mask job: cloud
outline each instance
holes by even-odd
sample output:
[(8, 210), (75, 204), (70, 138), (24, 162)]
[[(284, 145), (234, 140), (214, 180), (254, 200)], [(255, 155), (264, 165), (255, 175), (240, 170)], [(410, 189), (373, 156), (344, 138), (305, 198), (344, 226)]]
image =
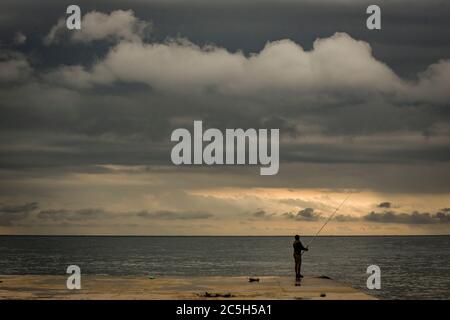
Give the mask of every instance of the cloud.
[(282, 199), (278, 200), (279, 203), (291, 206), (300, 207), (305, 207), (319, 205), (318, 203), (315, 203), (309, 200), (305, 200), (300, 198), (284, 198), (286, 199)]
[(26, 35), (25, 35), (21, 32), (19, 31), (18, 33), (17, 31), (14, 37), (14, 44), (19, 45), (21, 45), (25, 43), (27, 39)]
[(161, 210), (149, 211), (145, 210), (126, 212), (124, 211), (120, 212), (108, 210), (101, 208), (62, 209), (51, 209), (39, 210), (39, 205), (35, 202), (31, 202), (23, 205), (2, 205), (0, 208), (0, 225), (5, 226), (10, 226), (15, 221), (24, 220), (28, 218), (34, 218), (41, 223), (51, 222), (66, 223), (72, 224), (78, 222), (90, 221), (94, 223), (112, 219), (129, 219), (133, 217), (156, 220), (186, 220), (209, 219), (215, 215), (200, 211), (177, 211)]
[(12, 213), (29, 212), (33, 211), (39, 208), (38, 203), (34, 202), (29, 202), (22, 205), (4, 205), (0, 206), (0, 211), (6, 213)]
[(412, 86), (411, 90), (407, 91), (411, 101), (427, 101), (448, 103), (450, 96), (448, 86), (450, 83), (450, 59), (443, 59), (438, 62), (429, 66), (424, 72), (419, 75), (419, 81)]
[(138, 19), (132, 10), (115, 10), (108, 14), (95, 11), (87, 12), (82, 18), (80, 30), (68, 30), (64, 19), (62, 18), (52, 27), (44, 39), (44, 45), (58, 44), (64, 37), (69, 37), (70, 41), (75, 42), (87, 43), (100, 40), (111, 40), (140, 41), (150, 29), (151, 24), (147, 22)]
[[(124, 14), (125, 19), (111, 20), (111, 14), (118, 4), (93, 1), (88, 7), (105, 10), (97, 15), (85, 8), (84, 23), (91, 17), (91, 26), (79, 31), (66, 31), (64, 19), (52, 26), (63, 12), (52, 1), (44, 0), (25, 12), (20, 4), (0, 4), (10, 18), (1, 20), (4, 41), (0, 49), (9, 48), (19, 28), (28, 38), (25, 45), (11, 48), (24, 51), (22, 57), (10, 57), (1, 61), (19, 60), (24, 68), (13, 66), (13, 75), (0, 87), (0, 138), (1, 194), (7, 199), (28, 197), (44, 202), (51, 200), (63, 221), (84, 216), (62, 206), (75, 196), (87, 208), (120, 208), (142, 226), (147, 223), (136, 215), (143, 207), (153, 214), (161, 208), (176, 212), (213, 212), (219, 217), (232, 213), (263, 211), (267, 214), (279, 210), (294, 219), (299, 208), (315, 208), (315, 212), (332, 212), (311, 202), (272, 199), (268, 204), (247, 198), (225, 205), (214, 199), (186, 201), (173, 195), (173, 189), (278, 187), (313, 188), (353, 188), (377, 191), (396, 199), (395, 193), (446, 194), (450, 189), (448, 81), (449, 21), (438, 2), (409, 4), (406, 12), (403, 5), (383, 4), (390, 14), (389, 33), (368, 32), (355, 17), (361, 12), (360, 5), (323, 4), (286, 1), (278, 4), (259, 3), (257, 15), (251, 6), (223, 1), (205, 2), (195, 7), (180, 3), (162, 7), (158, 1), (132, 2), (128, 4), (138, 14)], [(206, 126), (221, 128), (234, 127), (280, 127), (282, 171), (272, 179), (258, 179), (253, 168), (221, 167), (172, 168), (168, 159), (171, 145), (166, 141), (175, 127), (190, 126), (193, 119), (203, 119)], [(97, 171), (100, 165), (145, 166), (149, 169), (133, 173)], [(147, 200), (153, 184), (157, 184), (168, 197)], [(159, 24), (150, 37), (138, 25), (150, 24), (152, 18)], [(107, 217), (96, 220), (86, 213), (86, 225), (107, 223)], [(37, 43), (46, 33), (52, 45), (43, 47)], [(435, 205), (425, 200), (416, 210), (427, 212), (422, 206)], [(366, 220), (338, 215), (335, 220)], [(36, 210), (32, 212), (30, 226), (38, 218)], [(126, 213), (107, 211), (108, 217)], [(372, 211), (363, 205), (360, 215)], [(119, 21), (125, 33), (115, 29)], [(52, 218), (39, 220), (52, 225)]]
[[(357, 40), (344, 33), (337, 33), (330, 37), (316, 39), (312, 48), (307, 49), (291, 40), (272, 41), (252, 54), (238, 50), (234, 51), (215, 45), (198, 45), (185, 39), (160, 40), (152, 42), (122, 40), (104, 47), (106, 54), (98, 54), (95, 46), (92, 62), (76, 63), (48, 68), (34, 72), (31, 82), (3, 92), (1, 128), (19, 129), (34, 137), (35, 131), (59, 133), (47, 139), (39, 139), (39, 144), (50, 144), (51, 154), (46, 147), (30, 154), (12, 152), (3, 158), (6, 166), (33, 166), (39, 163), (51, 166), (69, 164), (160, 164), (169, 159), (170, 147), (167, 138), (174, 127), (192, 124), (192, 119), (203, 119), (208, 126), (220, 128), (232, 127), (279, 127), (281, 134), (281, 162), (312, 163), (394, 163), (440, 161), (449, 161), (447, 111), (444, 105), (429, 105), (423, 99), (434, 95), (406, 95), (409, 89), (417, 89), (418, 83), (432, 79), (436, 82), (445, 81), (445, 61), (432, 68), (443, 72), (430, 72), (414, 82), (400, 79), (387, 65), (375, 58), (368, 43)], [(74, 156), (69, 158), (65, 152), (70, 148)], [(140, 156), (126, 157), (134, 153)]]
[(186, 220), (207, 219), (213, 217), (213, 215), (209, 213), (201, 212), (179, 211), (170, 211), (163, 210), (159, 211), (151, 211), (153, 212), (146, 211), (142, 211), (135, 214), (139, 217), (147, 219), (164, 220)]
[(293, 219), (295, 218), (295, 214), (291, 212), (285, 212), (281, 214), (281, 218), (282, 217), (289, 219)]
[(364, 220), (372, 222), (383, 223), (389, 223), (412, 224), (425, 224), (446, 223), (450, 223), (450, 214), (443, 212), (439, 212), (435, 214), (425, 213), (421, 213), (416, 211), (410, 214), (402, 213), (396, 213), (392, 211), (385, 211), (387, 212), (380, 213), (372, 212), (367, 215), (363, 217)]
[(299, 211), (296, 216), (295, 218), (298, 220), (302, 220), (315, 221), (319, 219), (319, 217), (314, 211), (314, 209), (310, 208), (306, 208), (304, 209)]
[(260, 217), (264, 217), (266, 216), (266, 212), (263, 210), (257, 210), (257, 211), (252, 213), (253, 216), (260, 218)]
[(46, 220), (61, 221), (80, 221), (96, 219), (109, 217), (111, 218), (112, 216), (108, 214), (108, 212), (103, 209), (99, 208), (88, 208), (84, 209), (75, 210), (59, 209), (55, 209), (43, 210), (38, 213), (38, 218)]
[(442, 223), (450, 223), (450, 215), (449, 211), (441, 211), (435, 214), (434, 218), (436, 218)]
[(316, 221), (320, 219), (320, 214), (315, 213), (313, 208), (306, 208), (297, 212), (296, 214), (291, 212), (286, 212), (281, 214), (281, 217), (298, 220), (311, 221)]
[(389, 202), (382, 202), (376, 206), (379, 208), (391, 208), (391, 203)]
[(40, 211), (37, 217), (45, 220), (49, 219), (55, 221), (78, 221), (104, 219), (106, 218), (110, 219), (120, 217), (124, 217), (129, 218), (135, 216), (140, 218), (160, 220), (181, 220), (202, 219), (206, 219), (212, 217), (212, 214), (202, 212), (180, 211), (168, 211), (164, 210), (150, 211), (145, 210), (137, 212), (116, 212), (110, 211), (100, 208), (85, 208), (87, 209), (69, 210), (65, 209), (53, 210), (54, 209)]
[(8, 51), (0, 52), (0, 81), (5, 83), (10, 82), (19, 82), (26, 81), (31, 75), (33, 70), (29, 63), (27, 59), (23, 54), (16, 52)]
[(347, 222), (360, 221), (360, 218), (358, 217), (353, 216), (349, 215), (337, 215), (333, 218), (338, 222)]
[[(152, 41), (121, 39), (86, 45), (72, 38), (75, 32), (58, 39), (70, 41), (75, 46), (34, 46), (36, 34), (20, 26), (30, 38), (23, 50), (31, 53), (24, 61), (36, 68), (16, 78), (21, 79), (0, 89), (1, 158), (2, 174), (15, 182), (15, 188), (4, 182), (1, 189), (13, 195), (31, 194), (28, 173), (47, 179), (51, 176), (65, 184), (67, 174), (87, 173), (100, 165), (144, 165), (150, 168), (164, 164), (166, 174), (158, 176), (160, 180), (175, 187), (273, 187), (331, 188), (354, 187), (386, 192), (449, 192), (449, 145), (448, 106), (433, 103), (433, 95), (424, 93), (445, 81), (445, 60), (432, 67), (433, 71), (416, 78), (399, 78), (385, 62), (390, 61), (377, 49), (377, 43), (372, 41), (370, 46), (355, 32), (332, 34), (336, 29), (320, 33), (306, 31), (300, 36), (270, 32), (274, 24), (260, 31), (260, 38), (251, 45), (246, 41), (238, 41), (234, 29), (227, 29), (220, 24), (221, 32), (230, 42), (180, 28), (192, 41), (180, 39), (166, 41), (167, 29), (162, 28)], [(257, 180), (251, 168), (174, 168), (170, 166), (170, 131), (177, 127), (192, 125), (192, 119), (204, 119), (205, 125), (219, 128), (236, 127), (281, 127), (280, 153), (282, 164), (280, 175), (270, 180)], [(315, 205), (297, 201), (278, 209), (283, 211), (311, 207), (324, 212), (329, 212)], [(189, 183), (169, 177), (175, 172), (194, 177)], [(402, 56), (401, 60), (415, 61), (422, 67), (429, 64), (430, 56), (426, 60)], [(39, 186), (39, 192), (56, 192), (43, 181)], [(446, 56), (444, 48), (433, 56), (431, 62)], [(258, 205), (227, 212), (249, 212)], [(355, 59), (360, 68), (354, 70), (347, 60)], [(407, 96), (410, 88), (427, 89)], [(158, 23), (174, 23), (167, 19), (158, 18)], [(207, 181), (201, 176), (206, 174), (215, 177)], [(417, 54), (417, 45), (407, 49)], [(388, 41), (404, 41), (403, 36)], [(48, 30), (48, 26), (42, 25), (39, 30)], [(356, 49), (344, 52), (346, 46)], [(192, 211), (205, 209), (198, 205)], [(215, 212), (210, 206), (205, 211)], [(178, 201), (181, 211), (183, 201)]]
[(370, 45), (362, 41), (355, 40), (345, 33), (337, 33), (331, 37), (315, 40), (312, 51), (305, 51), (302, 47), (290, 40), (281, 40), (267, 43), (261, 51), (247, 57), (241, 52), (232, 53), (223, 48), (211, 45), (200, 47), (185, 39), (170, 40), (164, 43), (121, 42), (109, 52), (105, 59), (89, 70), (91, 84), (100, 83), (110, 83), (116, 81), (141, 82), (159, 90), (200, 92), (210, 90), (224, 94), (243, 95), (277, 91), (284, 94), (291, 93), (308, 95), (317, 92), (336, 92), (340, 90), (357, 89), (372, 92), (382, 91), (388, 93), (400, 88), (402, 84), (392, 71), (385, 65), (372, 57)]
[[(378, 213), (373, 211), (363, 216), (345, 215), (336, 215), (333, 219), (334, 221), (342, 223), (351, 222), (360, 222), (362, 221), (380, 223), (412, 224), (416, 225), (425, 224), (437, 224), (450, 223), (450, 210), (445, 210), (449, 208), (445, 208), (434, 214), (426, 213), (422, 213), (415, 211), (409, 214), (407, 213), (397, 213), (391, 210)], [(296, 214), (289, 212), (281, 214), (280, 217), (299, 220), (312, 221), (316, 221), (323, 218), (318, 214), (316, 214), (312, 208), (307, 208), (300, 211)]]
[(443, 60), (428, 67), (416, 82), (402, 80), (386, 65), (373, 57), (370, 45), (366, 42), (357, 40), (345, 33), (335, 33), (332, 37), (317, 39), (310, 51), (306, 51), (299, 45), (288, 39), (270, 42), (259, 52), (246, 56), (240, 51), (232, 53), (224, 48), (212, 45), (199, 46), (185, 39), (175, 39), (160, 43), (150, 43), (122, 41), (110, 50), (106, 57), (90, 68), (79, 66), (69, 66), (58, 69), (49, 74), (50, 79), (54, 77), (63, 84), (69, 85), (75, 83), (83, 87), (120, 82), (143, 83), (154, 89), (162, 91), (192, 93), (209, 93), (261, 99), (292, 99), (311, 103), (319, 101), (331, 103), (340, 101), (351, 96), (364, 100), (380, 96), (395, 103), (429, 102), (444, 103), (448, 101), (450, 95), (446, 89), (450, 78), (450, 60)]
[(65, 20), (61, 17), (54, 26), (52, 26), (48, 34), (44, 37), (43, 41), (44, 45), (51, 45), (57, 43), (58, 43), (65, 33), (67, 29), (66, 28)]
[(11, 226), (14, 222), (22, 220), (28, 217), (33, 211), (37, 210), (39, 206), (36, 202), (31, 202), (21, 205), (0, 205), (0, 226)]
[(257, 209), (257, 210), (249, 214), (252, 218), (261, 219), (270, 219), (277, 216), (276, 215), (275, 213), (269, 213), (264, 210), (260, 209)]

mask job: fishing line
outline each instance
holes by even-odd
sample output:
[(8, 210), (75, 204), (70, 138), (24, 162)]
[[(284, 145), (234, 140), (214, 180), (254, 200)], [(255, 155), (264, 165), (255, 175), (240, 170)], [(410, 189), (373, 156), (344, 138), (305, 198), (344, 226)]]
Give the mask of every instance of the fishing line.
[[(345, 203), (350, 197), (352, 193), (353, 192), (349, 192), (349, 193), (347, 196), (334, 211), (328, 218), (325, 222), (313, 237), (306, 247), (309, 247), (310, 245), (318, 235), (328, 223)], [(304, 252), (303, 250), (302, 255)]]

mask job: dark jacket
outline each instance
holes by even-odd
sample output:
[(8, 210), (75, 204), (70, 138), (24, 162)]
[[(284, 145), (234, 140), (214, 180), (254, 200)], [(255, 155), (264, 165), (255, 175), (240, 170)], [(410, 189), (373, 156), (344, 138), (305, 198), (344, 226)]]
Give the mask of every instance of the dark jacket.
[(309, 249), (305, 247), (304, 247), (300, 240), (295, 240), (293, 244), (294, 249), (294, 253), (297, 254), (301, 254), (302, 251), (306, 251)]

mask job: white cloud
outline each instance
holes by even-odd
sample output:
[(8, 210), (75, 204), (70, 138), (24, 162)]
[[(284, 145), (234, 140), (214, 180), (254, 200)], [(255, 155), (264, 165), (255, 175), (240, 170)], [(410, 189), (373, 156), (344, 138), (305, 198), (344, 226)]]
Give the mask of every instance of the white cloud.
[(423, 73), (419, 75), (419, 81), (416, 83), (411, 85), (411, 90), (408, 91), (411, 100), (427, 101), (436, 103), (443, 102), (450, 103), (450, 59), (442, 60), (437, 63), (430, 65)]
[(82, 42), (86, 43), (98, 40), (111, 39), (117, 40), (138, 41), (143, 37), (150, 26), (150, 23), (138, 19), (132, 10), (117, 10), (107, 14), (95, 11), (89, 12), (82, 17), (81, 26), (81, 30), (67, 30), (64, 18), (62, 18), (54, 25), (44, 39), (44, 44), (49, 45), (58, 43), (66, 34), (72, 42)]
[(112, 48), (105, 58), (88, 70), (82, 66), (66, 66), (49, 74), (47, 78), (76, 87), (89, 87), (96, 84), (110, 84), (116, 81), (146, 83), (154, 89), (163, 91), (192, 93), (213, 92), (229, 95), (250, 96), (261, 98), (305, 99), (324, 100), (349, 94), (367, 99), (374, 95), (382, 95), (392, 99), (410, 102), (415, 101), (446, 103), (450, 97), (447, 87), (450, 82), (450, 60), (443, 60), (431, 66), (414, 82), (403, 81), (385, 64), (375, 59), (367, 42), (356, 40), (344, 33), (337, 33), (329, 38), (317, 39), (314, 43), (312, 50), (306, 51), (299, 45), (290, 40), (271, 41), (258, 53), (246, 56), (241, 52), (232, 53), (223, 48), (212, 45), (201, 47), (186, 40), (174, 40), (161, 43), (146, 43), (135, 41), (122, 41)]

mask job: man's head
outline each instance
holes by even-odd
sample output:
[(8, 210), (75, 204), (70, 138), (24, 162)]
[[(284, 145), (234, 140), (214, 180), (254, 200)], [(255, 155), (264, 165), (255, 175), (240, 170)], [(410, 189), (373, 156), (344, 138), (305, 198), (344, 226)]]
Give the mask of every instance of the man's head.
[(295, 235), (295, 240), (299, 240), (300, 236), (299, 235)]

